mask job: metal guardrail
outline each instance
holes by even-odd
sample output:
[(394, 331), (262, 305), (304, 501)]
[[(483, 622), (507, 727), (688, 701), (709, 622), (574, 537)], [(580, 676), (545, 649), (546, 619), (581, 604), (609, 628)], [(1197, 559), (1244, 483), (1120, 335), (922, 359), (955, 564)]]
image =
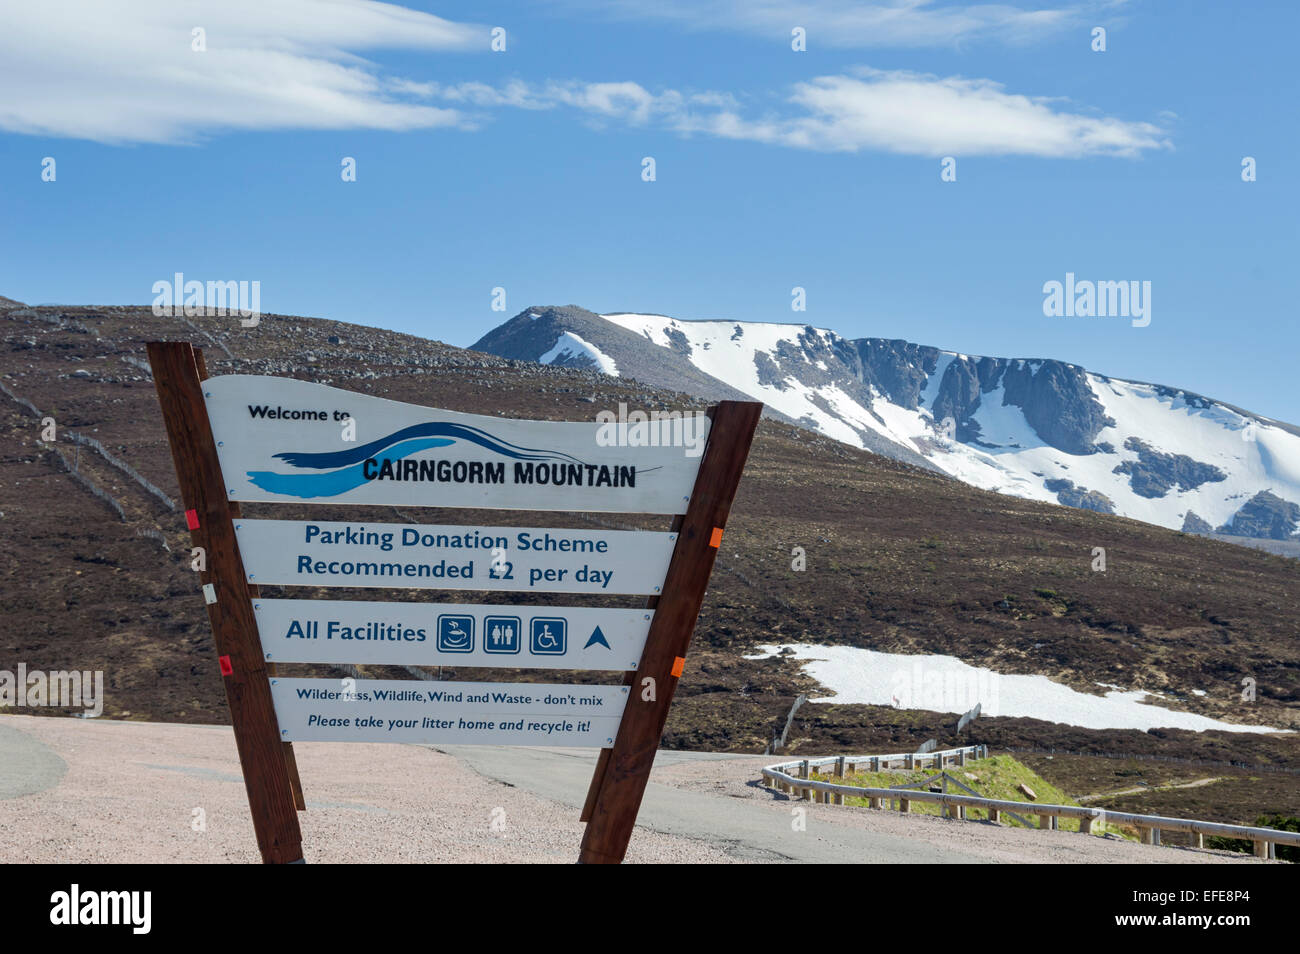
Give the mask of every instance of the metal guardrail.
[(1058, 830), (1060, 818), (1078, 819), (1080, 833), (1091, 834), (1093, 825), (1114, 824), (1130, 825), (1138, 830), (1142, 844), (1160, 845), (1162, 831), (1188, 832), (1194, 835), (1194, 847), (1203, 848), (1206, 834), (1252, 841), (1256, 857), (1274, 859), (1276, 844), (1300, 847), (1300, 833), (1188, 819), (1119, 812), (1081, 806), (1042, 804), (936, 792), (853, 786), (810, 779), (813, 770), (830, 764), (836, 777), (851, 775), (866, 765), (874, 773), (899, 761), (908, 769), (922, 768), (927, 763), (941, 770), (945, 764), (963, 765), (967, 758), (987, 757), (987, 746), (972, 746), (929, 753), (909, 753), (875, 756), (835, 756), (787, 761), (762, 768), (762, 775), (771, 788), (788, 793), (797, 793), (802, 800), (843, 805), (845, 796), (867, 798), (870, 808), (881, 809), (885, 800), (897, 801), (901, 812), (908, 813), (912, 801), (938, 803), (947, 816), (965, 820), (967, 809), (985, 810), (989, 821), (998, 821), (1001, 813), (1018, 811), (1039, 816), (1039, 828)]

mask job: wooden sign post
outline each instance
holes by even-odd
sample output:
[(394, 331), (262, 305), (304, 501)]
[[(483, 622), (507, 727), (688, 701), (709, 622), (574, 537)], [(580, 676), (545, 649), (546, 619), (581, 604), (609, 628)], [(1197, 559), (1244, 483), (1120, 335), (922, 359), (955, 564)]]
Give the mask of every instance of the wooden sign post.
[(587, 822), (580, 855), (582, 863), (620, 863), (625, 854), (693, 633), (733, 501), (762, 408), (760, 403), (727, 401), (713, 409), (710, 435), (689, 507), (680, 524), (677, 545), (667, 573), (641, 663), (631, 681), (632, 691), (614, 746), (599, 758), (582, 818)]
[[(306, 809), (291, 743), (296, 740), (592, 746), (602, 749), (582, 818), (587, 821), (580, 861), (618, 863), (626, 850), (762, 405), (722, 401), (707, 418), (591, 424), (504, 420), (404, 404), (288, 378), (235, 375), (207, 378), (201, 353), (187, 343), (149, 343), (149, 355), (193, 539), (207, 560), (202, 579), (259, 847), (268, 864), (303, 860), (297, 811)], [(669, 532), (273, 520), (243, 517), (239, 501), (674, 514)], [(623, 686), (347, 679), (283, 678), (274, 670), (278, 662), (333, 665), (411, 665), (623, 671)], [(646, 595), (646, 608), (262, 598), (259, 585)]]
[(265, 863), (288, 863), (302, 860), (301, 835), (294, 792), (298, 788), (296, 766), (291, 770), (290, 751), (282, 741), (270, 693), (269, 674), (259, 643), (249, 589), (235, 535), (233, 518), (238, 515), (237, 505), (229, 502), (202, 393), (203, 368), (201, 354), (188, 343), (149, 343), (148, 352), (194, 546), (203, 548), (207, 570), (201, 574), (211, 626), (223, 676), (257, 839)]

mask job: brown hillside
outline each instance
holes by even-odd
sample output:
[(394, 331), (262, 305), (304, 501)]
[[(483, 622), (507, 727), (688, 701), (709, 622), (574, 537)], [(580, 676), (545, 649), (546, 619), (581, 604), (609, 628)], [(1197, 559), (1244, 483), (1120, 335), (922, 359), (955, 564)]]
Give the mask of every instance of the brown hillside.
[[(1169, 694), (1164, 703), (1226, 720), (1300, 728), (1297, 561), (1127, 520), (991, 494), (784, 425), (764, 421), (746, 473), (668, 731), (667, 744), (762, 751), (800, 691), (816, 690), (795, 664), (783, 659), (745, 661), (741, 654), (766, 641), (841, 643), (887, 651), (948, 654), (1007, 673), (1043, 673), (1088, 693), (1105, 683)], [(265, 315), (257, 329), (241, 329), (236, 318), (157, 319), (145, 308), (0, 308), (0, 435), (0, 667), (104, 669), (108, 687), (106, 715), (199, 723), (225, 720), (223, 693), (180, 513), (73, 434), (100, 442), (104, 450), (174, 499), (178, 493), (143, 349), (147, 339), (187, 339), (204, 348), (209, 371), (292, 375), (405, 401), (472, 412), (556, 419), (592, 419), (596, 410), (626, 400), (636, 406), (685, 406), (689, 399), (588, 372), (514, 362), (396, 333), (315, 319)], [(1025, 719), (994, 718), (976, 722), (975, 738), (996, 744), (1300, 765), (1293, 738), (1181, 732), (1093, 732)], [(787, 747), (805, 751), (954, 741), (951, 717), (885, 708), (821, 704), (801, 708)], [(476, 521), (561, 524), (555, 516), (483, 513)], [(46, 447), (34, 409), (58, 422), (58, 441)], [(467, 513), (423, 511), (413, 518), (467, 523)], [(1244, 677), (1257, 680), (1258, 701), (1239, 701)], [(791, 549), (806, 548), (807, 572), (791, 571)], [(1093, 547), (1107, 549), (1107, 572), (1091, 571)], [(393, 511), (359, 510), (367, 519), (404, 519)], [(597, 519), (621, 525), (642, 525), (633, 518)]]

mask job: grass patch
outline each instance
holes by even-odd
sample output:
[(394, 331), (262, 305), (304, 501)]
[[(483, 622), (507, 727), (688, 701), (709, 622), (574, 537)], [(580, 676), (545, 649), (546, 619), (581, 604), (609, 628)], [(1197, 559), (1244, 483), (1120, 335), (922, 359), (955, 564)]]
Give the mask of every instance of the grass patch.
[[(1026, 765), (1009, 755), (996, 755), (985, 759), (969, 760), (965, 766), (947, 766), (945, 772), (984, 797), (1023, 803), (1024, 808), (1014, 810), (1029, 822), (1028, 826), (1003, 811), (1000, 821), (1012, 827), (1039, 827), (1034, 809), (1036, 804), (1075, 805), (1079, 803), (1036, 773)], [(867, 788), (887, 788), (921, 781), (938, 774), (934, 769), (869, 772), (860, 771), (841, 780), (831, 775), (814, 774), (813, 779)], [(913, 813), (938, 816), (941, 808), (939, 804), (913, 800), (908, 808)], [(1128, 838), (1135, 837), (1114, 826), (1093, 826), (1094, 835), (1109, 832)], [(1062, 818), (1059, 823), (1062, 830), (1078, 831), (1079, 821)], [(845, 805), (869, 806), (868, 799), (845, 796)], [(968, 819), (986, 818), (983, 809), (967, 808)], [(1020, 788), (1023, 784), (1037, 796), (1031, 802)], [(968, 794), (950, 783), (949, 794)]]

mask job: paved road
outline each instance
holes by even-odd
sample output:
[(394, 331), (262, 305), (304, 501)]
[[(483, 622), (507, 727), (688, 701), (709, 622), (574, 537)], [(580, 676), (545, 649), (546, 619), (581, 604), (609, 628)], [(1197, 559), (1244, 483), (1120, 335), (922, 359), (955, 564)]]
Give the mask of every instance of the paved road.
[[(639, 826), (670, 834), (719, 844), (731, 855), (744, 861), (779, 861), (817, 863), (856, 862), (957, 863), (987, 862), (989, 858), (895, 834), (882, 834), (820, 818), (801, 832), (793, 829), (788, 805), (775, 805), (772, 796), (759, 792), (754, 799), (730, 798), (656, 782), (652, 776), (638, 820)], [(515, 748), (466, 746), (437, 746), (484, 776), (581, 810), (596, 760), (594, 752), (577, 749)], [(656, 773), (668, 766), (705, 762), (737, 763), (737, 755), (660, 751), (656, 760)], [(754, 777), (770, 757), (739, 757), (753, 764)]]
[[(209, 862), (258, 860), (233, 735), (229, 728), (0, 715), (0, 862)], [(493, 747), (299, 743), (294, 747), (310, 809), (299, 817), (308, 862), (573, 862), (583, 831), (578, 818), (594, 765), (595, 751)], [(792, 801), (755, 784), (764, 757), (660, 752), (626, 860), (657, 863), (788, 862), (918, 863), (997, 862), (1256, 863), (1254, 857), (1139, 845), (1063, 831), (1045, 831)]]
[(67, 771), (67, 763), (49, 747), (31, 735), (8, 724), (0, 723), (0, 786), (0, 800), (9, 799), (45, 791), (57, 785)]

